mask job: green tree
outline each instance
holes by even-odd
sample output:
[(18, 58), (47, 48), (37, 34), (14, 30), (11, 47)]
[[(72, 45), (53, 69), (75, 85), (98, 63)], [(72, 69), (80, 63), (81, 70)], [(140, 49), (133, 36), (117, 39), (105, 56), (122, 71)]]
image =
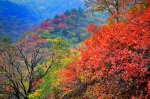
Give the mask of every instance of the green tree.
[(82, 16), (84, 15), (84, 10), (80, 7), (79, 6), (78, 11), (81, 17)]
[(69, 14), (70, 16), (70, 14), (69, 10), (67, 10), (63, 13), (68, 16)]
[(59, 85), (59, 80), (62, 78), (59, 76), (60, 68), (63, 69), (68, 65), (71, 61), (72, 60), (70, 56), (71, 54), (70, 50), (69, 49), (69, 44), (67, 42), (60, 38), (56, 38), (58, 39), (51, 39), (47, 40), (51, 46), (51, 48), (52, 48), (54, 52), (52, 52), (56, 54), (55, 55), (54, 59), (58, 60), (57, 61), (56, 63), (55, 61), (52, 67), (49, 71), (47, 75), (43, 78), (43, 80), (42, 84), (41, 84), (39, 89), (38, 89), (33, 93), (29, 95), (29, 98), (31, 99), (35, 99), (35, 96), (38, 99), (40, 98), (45, 99), (47, 99), (49, 96), (54, 95), (55, 99), (57, 99), (59, 91), (60, 93), (61, 91), (58, 85)]

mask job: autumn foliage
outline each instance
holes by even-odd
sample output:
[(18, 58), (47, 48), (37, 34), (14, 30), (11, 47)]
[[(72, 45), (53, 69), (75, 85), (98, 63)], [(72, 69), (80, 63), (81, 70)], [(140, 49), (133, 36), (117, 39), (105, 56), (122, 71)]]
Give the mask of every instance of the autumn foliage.
[[(91, 23), (87, 29), (88, 34), (87, 36), (85, 28), (89, 23), (97, 21), (92, 15), (84, 14), (83, 10), (80, 7), (78, 10), (74, 9), (54, 18), (53, 20), (47, 20), (34, 30), (28, 32), (24, 34), (24, 38), (13, 45), (9, 39), (5, 38), (0, 39), (0, 77), (3, 79), (0, 83), (0, 98), (34, 99), (150, 99), (150, 0), (84, 0), (91, 6), (99, 5), (104, 9), (92, 9), (94, 10), (110, 10), (111, 15), (107, 24), (103, 25), (100, 27)], [(71, 44), (60, 38), (56, 38), (60, 36), (64, 38)], [(81, 41), (88, 37), (84, 42), (79, 43)], [(78, 49), (71, 47), (76, 47), (77, 42), (78, 44)], [(104, 5), (100, 5), (101, 1)], [(88, 15), (91, 16), (87, 19)], [(91, 5), (92, 2), (95, 5)], [(85, 20), (91, 20), (86, 22)]]
[(86, 48), (82, 50), (81, 56), (78, 60), (70, 64), (66, 70), (60, 72), (63, 77), (62, 88), (66, 92), (62, 96), (62, 98), (69, 97), (86, 98), (93, 99), (97, 99), (108, 98), (106, 99), (115, 98), (119, 99), (125, 98), (123, 99), (137, 98), (142, 99), (140, 98), (150, 99), (150, 5), (145, 10), (141, 11), (135, 11), (129, 14), (127, 23), (119, 22), (121, 23), (112, 23), (104, 25), (99, 28), (93, 24), (89, 25), (87, 30), (94, 35), (88, 38), (84, 43), (85, 43)]

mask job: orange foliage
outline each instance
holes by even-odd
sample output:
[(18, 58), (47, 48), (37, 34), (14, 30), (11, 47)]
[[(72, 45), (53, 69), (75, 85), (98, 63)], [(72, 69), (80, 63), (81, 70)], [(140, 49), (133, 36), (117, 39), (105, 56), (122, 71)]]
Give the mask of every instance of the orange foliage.
[[(75, 86), (75, 84), (77, 84), (77, 80), (81, 80), (82, 83), (88, 83), (96, 80), (95, 84), (96, 83), (100, 84), (97, 88), (93, 89), (96, 95), (92, 96), (100, 99), (103, 98), (132, 98), (136, 97), (141, 98), (146, 98), (148, 99), (150, 96), (149, 92), (150, 73), (150, 69), (149, 65), (150, 61), (150, 12), (150, 6), (142, 12), (136, 12), (132, 13), (129, 15), (129, 19), (130, 19), (128, 23), (115, 23), (107, 25), (102, 26), (99, 28), (96, 26), (92, 24), (88, 27), (87, 31), (94, 34), (93, 35), (93, 36), (89, 38), (85, 41), (86, 48), (87, 49), (82, 52), (80, 60), (71, 64), (70, 65), (67, 70), (63, 71), (62, 72), (64, 73), (63, 78), (68, 80), (64, 80), (64, 86), (67, 85), (71, 84)], [(68, 86), (68, 91), (71, 87), (72, 86)], [(75, 83), (72, 83), (73, 80)], [(87, 90), (85, 91), (88, 91), (88, 87)]]
[(92, 24), (90, 24), (88, 29), (87, 30), (89, 33), (94, 32), (96, 32), (98, 28), (96, 25)]

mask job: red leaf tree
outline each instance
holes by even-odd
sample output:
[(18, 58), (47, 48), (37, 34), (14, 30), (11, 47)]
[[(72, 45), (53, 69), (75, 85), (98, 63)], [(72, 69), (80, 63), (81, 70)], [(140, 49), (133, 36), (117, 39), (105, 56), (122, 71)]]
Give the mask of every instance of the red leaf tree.
[(64, 78), (62, 85), (66, 92), (62, 96), (62, 98), (69, 97), (77, 97), (100, 98), (124, 98), (128, 99), (137, 97), (138, 98), (150, 98), (150, 70), (150, 13), (150, 5), (144, 11), (136, 12), (129, 14), (129, 19), (128, 23), (115, 23), (102, 26), (99, 28), (93, 24), (88, 27), (88, 32), (93, 33), (93, 36), (88, 38), (85, 42), (86, 48), (82, 51), (80, 59), (70, 64), (66, 70), (61, 72)]

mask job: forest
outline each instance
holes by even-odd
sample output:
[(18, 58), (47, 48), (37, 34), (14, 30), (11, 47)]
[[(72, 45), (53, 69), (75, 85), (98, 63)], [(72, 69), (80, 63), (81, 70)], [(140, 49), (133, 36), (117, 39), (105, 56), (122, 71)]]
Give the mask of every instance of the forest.
[[(7, 1), (0, 1), (0, 7), (4, 9), (0, 11), (0, 34), (0, 99), (150, 99), (150, 0), (83, 0), (87, 10), (81, 7), (73, 8), (66, 10), (62, 14), (57, 14), (52, 18), (47, 18), (47, 19), (31, 29), (31, 23), (41, 22), (40, 17), (36, 17), (36, 14), (31, 11), (28, 11), (25, 6), (21, 6), (12, 3)], [(16, 6), (15, 12), (16, 12), (18, 16), (10, 11), (11, 7), (6, 8), (8, 4), (12, 6)], [(15, 32), (20, 33), (18, 37), (11, 39)], [(17, 9), (21, 9), (27, 13), (18, 14)], [(26, 28), (19, 29), (22, 23), (24, 23)], [(7, 25), (9, 21), (5, 19), (12, 20), (12, 24)], [(16, 23), (15, 19), (19, 19), (18, 23)], [(9, 14), (9, 17), (8, 17), (4, 14)], [(33, 16), (26, 16), (30, 14)]]

